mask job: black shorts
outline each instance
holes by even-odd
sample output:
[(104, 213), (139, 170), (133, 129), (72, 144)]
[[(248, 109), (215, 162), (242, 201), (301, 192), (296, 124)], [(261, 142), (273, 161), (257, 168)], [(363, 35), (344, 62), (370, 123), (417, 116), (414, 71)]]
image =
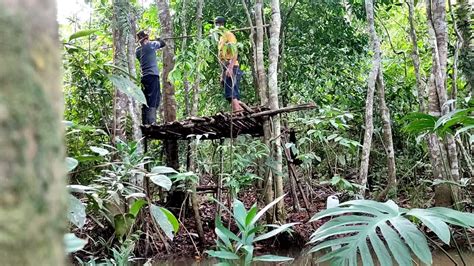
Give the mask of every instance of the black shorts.
[(240, 69), (240, 67), (238, 66), (234, 66), (233, 70), (233, 74), (232, 77), (228, 77), (225, 73), (225, 69), (224, 71), (222, 75), (223, 75), (223, 82), (225, 98), (228, 100), (235, 99), (240, 100), (240, 81), (242, 77), (243, 73)]

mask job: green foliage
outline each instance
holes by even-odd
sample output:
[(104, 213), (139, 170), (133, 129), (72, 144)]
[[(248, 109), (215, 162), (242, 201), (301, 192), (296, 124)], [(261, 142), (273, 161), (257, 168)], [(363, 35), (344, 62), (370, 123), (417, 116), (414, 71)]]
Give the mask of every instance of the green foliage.
[(117, 75), (108, 75), (109, 78), (116, 88), (137, 101), (138, 102), (142, 104), (147, 105), (146, 99), (141, 88), (139, 87), (132, 81), (128, 78), (123, 76)]
[(70, 36), (69, 38), (69, 42), (70, 42), (75, 39), (81, 38), (82, 37), (86, 37), (91, 35), (98, 31), (97, 29), (87, 29), (89, 30), (84, 30), (78, 31)]
[(167, 237), (173, 240), (174, 234), (175, 233), (179, 230), (179, 224), (176, 218), (172, 213), (165, 209), (152, 204), (151, 203), (150, 210), (153, 217), (156, 222), (165, 233)]
[(404, 119), (408, 122), (404, 129), (406, 132), (418, 135), (426, 133), (435, 133), (443, 138), (446, 134), (457, 135), (465, 132), (467, 133), (474, 128), (474, 116), (472, 115), (474, 108), (470, 108), (466, 109), (459, 109), (446, 114), (439, 118), (431, 115), (420, 113), (414, 113), (407, 115)]
[[(217, 237), (216, 243), (217, 247), (216, 251), (211, 250), (205, 251), (212, 257), (218, 258), (223, 263), (230, 266), (234, 263), (239, 263), (242, 265), (249, 265), (253, 262), (259, 261), (278, 262), (289, 261), (293, 260), (292, 258), (272, 255), (267, 255), (254, 257), (254, 244), (259, 241), (265, 240), (288, 230), (297, 223), (292, 223), (281, 225), (258, 225), (259, 219), (273, 206), (279, 201), (283, 199), (283, 195), (270, 203), (258, 212), (256, 203), (247, 211), (241, 201), (234, 199), (233, 206), (233, 213), (221, 204), (224, 209), (232, 216), (239, 230), (239, 234), (235, 234), (223, 226), (220, 217), (216, 217), (216, 225), (215, 230)], [(266, 228), (274, 228), (268, 232), (257, 236), (257, 233)]]
[[(425, 264), (432, 265), (432, 256), (425, 236), (417, 227), (418, 223), (413, 223), (414, 220), (420, 221), (438, 236), (444, 243), (449, 244), (450, 240), (450, 232), (448, 224), (469, 228), (474, 227), (474, 214), (461, 212), (446, 208), (413, 209), (409, 210), (401, 208), (392, 201), (381, 203), (369, 200), (356, 200), (343, 203), (337, 207), (325, 210), (313, 216), (310, 221), (311, 222), (328, 217), (336, 216), (316, 230), (312, 235), (309, 244), (319, 243), (308, 252), (315, 252), (330, 247), (336, 247), (336, 249), (319, 258), (318, 262), (327, 261), (340, 265), (357, 265), (357, 257), (360, 256), (364, 265), (374, 265), (371, 249), (375, 252), (378, 262), (382, 265), (391, 265), (394, 258), (399, 265), (412, 265), (411, 252)], [(332, 238), (337, 235), (342, 237)]]
[(336, 175), (329, 181), (321, 181), (320, 184), (329, 184), (335, 187), (338, 191), (343, 192), (347, 191), (351, 193), (351, 195), (357, 194), (360, 190), (362, 188), (359, 184), (353, 183), (338, 175)]
[(68, 220), (79, 228), (81, 228), (85, 225), (86, 217), (86, 212), (85, 207), (80, 200), (73, 196), (74, 195), (69, 195), (68, 202), (69, 211), (68, 212)]

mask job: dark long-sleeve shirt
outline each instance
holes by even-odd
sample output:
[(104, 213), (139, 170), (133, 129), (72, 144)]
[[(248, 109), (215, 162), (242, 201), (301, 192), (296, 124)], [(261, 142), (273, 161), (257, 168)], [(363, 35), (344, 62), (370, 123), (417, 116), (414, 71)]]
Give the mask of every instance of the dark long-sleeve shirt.
[(151, 41), (136, 48), (136, 57), (139, 61), (141, 66), (141, 70), (142, 76), (150, 75), (154, 75), (159, 76), (159, 73), (157, 65), (156, 50), (157, 50), (165, 46), (165, 43), (162, 41)]

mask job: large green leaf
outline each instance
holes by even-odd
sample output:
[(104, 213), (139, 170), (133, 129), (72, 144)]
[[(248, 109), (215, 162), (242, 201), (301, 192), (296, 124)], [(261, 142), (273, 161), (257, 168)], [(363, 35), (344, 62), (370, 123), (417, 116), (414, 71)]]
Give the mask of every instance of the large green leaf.
[(137, 101), (142, 104), (147, 105), (146, 99), (140, 87), (139, 87), (132, 81), (129, 78), (118, 75), (108, 75), (109, 78), (116, 88), (131, 97)]
[(174, 169), (170, 167), (162, 166), (156, 166), (151, 169), (151, 173), (160, 174), (178, 174), (178, 172)]
[(78, 251), (82, 249), (88, 242), (87, 240), (84, 240), (77, 237), (72, 233), (69, 233), (65, 234), (63, 239), (66, 253), (70, 253)]
[(94, 146), (90, 146), (90, 149), (94, 152), (100, 155), (100, 156), (104, 156), (110, 153), (109, 152), (107, 149), (106, 149)]
[(70, 172), (76, 168), (78, 164), (78, 161), (75, 159), (70, 157), (66, 157), (66, 161), (67, 171)]
[(434, 129), (437, 118), (433, 116), (427, 114), (421, 113), (412, 113), (404, 117), (404, 121), (405, 120), (409, 122), (403, 129), (405, 131), (414, 134), (419, 134), (427, 132), (432, 132)]
[(432, 265), (432, 258), (427, 241), (423, 234), (419, 231), (415, 225), (405, 218), (399, 216), (395, 218), (390, 220), (391, 225), (392, 224), (402, 237), (407, 245), (408, 245), (417, 257), (423, 262), (428, 265)]
[(243, 203), (237, 199), (235, 199), (233, 205), (233, 209), (234, 217), (240, 229), (243, 230), (246, 226), (247, 211)]
[(97, 29), (86, 29), (88, 30), (84, 30), (78, 31), (73, 34), (69, 37), (69, 41), (71, 41), (75, 39), (83, 37), (88, 36), (98, 31)]
[(238, 260), (239, 258), (240, 257), (231, 252), (227, 251), (207, 251), (205, 252), (209, 254), (209, 256), (221, 259), (230, 260)]
[(282, 232), (287, 230), (291, 227), (300, 223), (289, 223), (277, 227), (277, 228), (268, 232), (264, 234), (260, 235), (253, 240), (253, 242), (255, 242), (267, 239), (276, 235)]
[(259, 211), (251, 221), (250, 224), (252, 225), (256, 223), (260, 218), (262, 216), (272, 207), (278, 202), (283, 199), (286, 195), (286, 194), (283, 195), (274, 200)]
[(177, 219), (174, 215), (174, 214), (169, 211), (168, 209), (161, 207), (160, 208), (162, 211), (166, 216), (169, 221), (173, 227), (174, 234), (175, 233), (177, 233), (179, 229), (179, 223)]
[(450, 240), (450, 231), (448, 226), (443, 220), (428, 212), (422, 209), (411, 209), (407, 214), (407, 215), (416, 217), (417, 218), (422, 222), (441, 239), (444, 243), (449, 244)]
[[(337, 207), (325, 210), (315, 215), (311, 220), (315, 221), (326, 217), (337, 216), (316, 230), (311, 236), (310, 243), (319, 243), (309, 252), (314, 252), (329, 247), (344, 245), (341, 249), (333, 251), (318, 260), (322, 261), (327, 260), (344, 262), (344, 264), (355, 265), (359, 255), (364, 265), (374, 265), (371, 250), (375, 251), (375, 255), (382, 266), (392, 266), (392, 256), (399, 265), (411, 265), (411, 251), (425, 264), (432, 264), (431, 254), (425, 237), (410, 220), (406, 219), (403, 215), (417, 217), (445, 241), (449, 240), (449, 230), (444, 221), (466, 226), (470, 224), (470, 216), (453, 210), (432, 208), (428, 210), (415, 210), (409, 211), (398, 207), (392, 200), (385, 203), (367, 200), (357, 200), (343, 203)], [(327, 238), (343, 234), (340, 238), (332, 240)], [(378, 232), (382, 232), (382, 240)], [(366, 244), (369, 239), (370, 247)]]
[(80, 200), (75, 197), (74, 196), (69, 194), (68, 203), (68, 212), (67, 216), (70, 222), (77, 226), (78, 228), (82, 228), (84, 226), (86, 219), (86, 214), (85, 207)]
[(247, 226), (249, 226), (252, 220), (256, 215), (257, 211), (258, 211), (257, 206), (255, 203), (249, 210), (246, 217), (245, 224)]
[(169, 191), (170, 190), (172, 185), (172, 180), (171, 182), (170, 178), (165, 175), (159, 174), (155, 175), (153, 175), (149, 176), (150, 180), (155, 184)]
[(138, 200), (137, 200), (131, 205), (129, 213), (131, 214), (135, 217), (137, 217), (138, 214), (142, 207), (147, 204), (147, 201), (143, 200), (144, 199), (140, 199)]
[(258, 256), (253, 258), (253, 261), (273, 262), (279, 262), (290, 261), (294, 260), (294, 259), (290, 257), (271, 255), (261, 255), (263, 256)]
[(173, 234), (174, 228), (172, 224), (165, 213), (163, 212), (162, 208), (159, 207), (153, 204), (150, 207), (150, 209), (151, 213), (155, 221), (160, 227), (169, 239), (173, 240), (174, 236)]

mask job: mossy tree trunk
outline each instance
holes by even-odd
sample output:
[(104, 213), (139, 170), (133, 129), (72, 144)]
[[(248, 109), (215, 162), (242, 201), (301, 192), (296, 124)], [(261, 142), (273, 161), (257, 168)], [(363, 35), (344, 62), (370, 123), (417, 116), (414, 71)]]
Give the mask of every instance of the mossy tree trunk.
[[(120, 75), (124, 75), (119, 69), (128, 69), (127, 46), (127, 30), (130, 26), (128, 22), (129, 18), (128, 17), (129, 3), (125, 0), (113, 0), (113, 19), (112, 23), (113, 33), (113, 46), (114, 50), (113, 55), (113, 61), (117, 69), (114, 69), (115, 74)], [(114, 120), (113, 137), (118, 138), (123, 141), (126, 141), (126, 122), (128, 110), (128, 103), (129, 101), (127, 95), (117, 88), (115, 89), (114, 106)]]
[(0, 265), (64, 265), (63, 235), (66, 229), (65, 176), (63, 134), (61, 122), (63, 107), (62, 95), (60, 87), (60, 65), (58, 30), (56, 19), (55, 0), (0, 0), (0, 77), (0, 235)]

